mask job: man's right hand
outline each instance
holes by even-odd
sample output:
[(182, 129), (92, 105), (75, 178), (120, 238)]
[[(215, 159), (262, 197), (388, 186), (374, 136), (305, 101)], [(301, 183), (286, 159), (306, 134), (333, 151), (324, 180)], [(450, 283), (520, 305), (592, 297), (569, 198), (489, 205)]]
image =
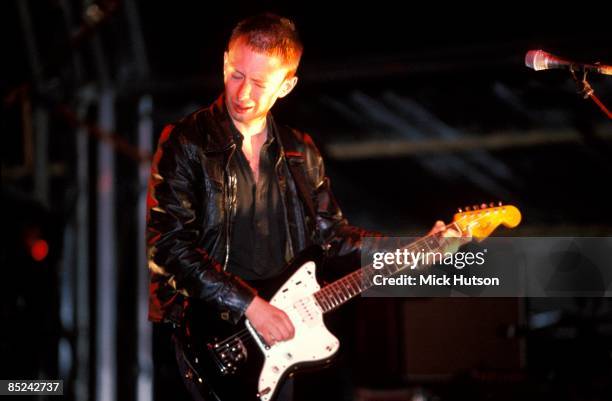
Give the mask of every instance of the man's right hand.
[(253, 327), (263, 338), (266, 343), (270, 346), (277, 342), (287, 340), (293, 338), (295, 331), (294, 327), (287, 314), (283, 311), (273, 306), (260, 297), (256, 296), (246, 310), (245, 315)]

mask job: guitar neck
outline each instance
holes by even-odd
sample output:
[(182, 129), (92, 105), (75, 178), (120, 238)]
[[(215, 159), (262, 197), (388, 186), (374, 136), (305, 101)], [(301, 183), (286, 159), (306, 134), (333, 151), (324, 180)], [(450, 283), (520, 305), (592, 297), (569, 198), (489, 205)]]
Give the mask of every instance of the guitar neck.
[[(429, 252), (435, 253), (444, 251), (450, 239), (445, 238), (437, 234), (432, 234), (421, 238), (404, 247), (398, 249), (402, 253), (407, 250), (407, 264), (385, 263), (384, 268), (376, 269), (370, 264), (361, 268), (325, 286), (314, 294), (316, 300), (324, 313), (334, 310), (351, 299), (373, 286), (373, 276), (378, 275), (388, 277), (407, 269), (416, 270), (425, 268), (429, 265), (425, 260), (414, 262), (412, 259), (412, 255), (420, 253)], [(453, 223), (450, 227), (457, 228)]]

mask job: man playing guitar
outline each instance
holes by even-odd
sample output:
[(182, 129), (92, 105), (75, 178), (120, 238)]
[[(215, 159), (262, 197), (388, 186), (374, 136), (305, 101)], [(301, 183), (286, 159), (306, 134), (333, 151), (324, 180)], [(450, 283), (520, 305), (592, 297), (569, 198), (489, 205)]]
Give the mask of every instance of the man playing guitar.
[[(302, 46), (293, 22), (270, 13), (244, 19), (234, 29), (223, 58), (224, 93), (210, 106), (196, 111), (164, 129), (155, 155), (149, 187), (147, 235), (150, 282), (150, 320), (159, 323), (171, 323), (178, 327), (189, 327), (186, 321), (190, 308), (197, 304), (208, 305), (215, 316), (233, 326), (246, 318), (251, 329), (266, 348), (291, 340), (296, 335), (295, 326), (287, 312), (269, 303), (252, 284), (279, 276), (287, 263), (310, 246), (319, 246), (326, 258), (341, 257), (359, 267), (361, 238), (374, 234), (349, 225), (338, 207), (325, 174), (323, 160), (309, 135), (276, 123), (270, 111), (277, 99), (287, 96), (299, 82), (296, 74), (302, 51)], [(194, 362), (181, 363), (181, 357), (188, 351), (183, 336), (175, 336), (181, 374), (195, 399), (206, 399), (218, 397), (195, 372)], [(461, 236), (460, 232), (438, 220), (430, 233), (439, 233), (445, 236)], [(291, 399), (291, 389), (287, 385), (274, 393), (278, 398)]]

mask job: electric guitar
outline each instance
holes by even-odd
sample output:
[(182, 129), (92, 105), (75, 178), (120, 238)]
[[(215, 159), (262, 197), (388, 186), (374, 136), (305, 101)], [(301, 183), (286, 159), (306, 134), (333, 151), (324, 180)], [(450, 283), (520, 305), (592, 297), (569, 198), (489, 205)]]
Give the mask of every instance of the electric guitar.
[[(323, 318), (324, 314), (335, 309), (373, 285), (369, 278), (375, 274), (392, 275), (408, 266), (396, 266), (395, 271), (373, 270), (371, 265), (357, 270), (321, 288), (318, 281), (316, 267), (323, 261), (323, 252), (320, 246), (313, 246), (300, 253), (287, 266), (281, 275), (264, 283), (255, 283), (260, 295), (289, 316), (295, 328), (295, 334), (292, 339), (268, 346), (245, 318), (236, 325), (229, 323), (227, 315), (202, 302), (192, 302), (186, 311), (185, 324), (178, 329), (183, 342), (187, 364), (191, 367), (193, 379), (207, 398), (218, 400), (271, 401), (277, 394), (284, 379), (299, 370), (328, 364), (339, 349), (340, 341), (326, 328)], [(500, 225), (512, 228), (519, 224), (522, 216), (516, 207), (508, 205), (494, 207), (475, 207), (455, 214), (452, 223), (448, 226), (480, 242), (487, 237)], [(431, 234), (408, 245), (404, 249), (418, 251), (424, 247), (435, 252), (447, 252), (447, 241), (438, 234)]]

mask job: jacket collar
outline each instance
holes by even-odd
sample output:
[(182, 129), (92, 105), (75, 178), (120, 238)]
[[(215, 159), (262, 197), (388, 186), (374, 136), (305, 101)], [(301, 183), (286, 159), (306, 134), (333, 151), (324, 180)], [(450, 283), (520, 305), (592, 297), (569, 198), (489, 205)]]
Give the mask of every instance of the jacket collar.
[[(200, 131), (205, 135), (206, 139), (204, 146), (204, 152), (224, 152), (229, 150), (231, 146), (238, 143), (242, 135), (235, 126), (227, 110), (225, 103), (225, 97), (223, 93), (217, 100), (206, 109), (208, 118), (198, 112), (197, 124)], [(281, 149), (282, 145), (278, 138), (278, 128), (270, 111), (267, 116), (267, 123), (268, 129), (274, 136)]]

